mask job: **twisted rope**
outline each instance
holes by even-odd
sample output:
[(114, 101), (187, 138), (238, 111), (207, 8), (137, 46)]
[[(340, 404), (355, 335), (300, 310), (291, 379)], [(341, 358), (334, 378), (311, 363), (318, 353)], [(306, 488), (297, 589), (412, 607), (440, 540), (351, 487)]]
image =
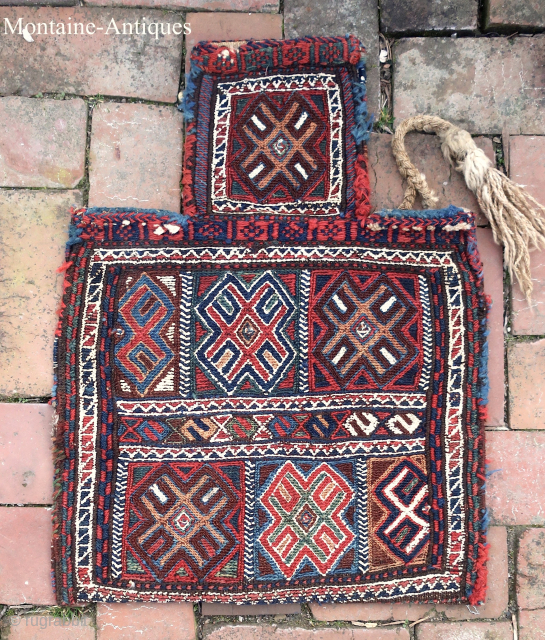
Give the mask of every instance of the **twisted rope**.
[(411, 131), (435, 132), (441, 140), (441, 148), (444, 156), (457, 171), (463, 173), (467, 186), (476, 195), (480, 207), (490, 223), (495, 241), (505, 247), (504, 259), (511, 277), (516, 278), (526, 298), (530, 301), (533, 288), (530, 270), (530, 250), (545, 247), (545, 208), (521, 187), (495, 168), (484, 152), (477, 147), (468, 132), (438, 117), (419, 115), (405, 120), (398, 125), (392, 141), (392, 148), (400, 173), (407, 183), (403, 201), (399, 209), (409, 209), (413, 207), (416, 194), (420, 194), (424, 208), (432, 208), (437, 199), (427, 183), (425, 177), (411, 162), (405, 148), (404, 136)]

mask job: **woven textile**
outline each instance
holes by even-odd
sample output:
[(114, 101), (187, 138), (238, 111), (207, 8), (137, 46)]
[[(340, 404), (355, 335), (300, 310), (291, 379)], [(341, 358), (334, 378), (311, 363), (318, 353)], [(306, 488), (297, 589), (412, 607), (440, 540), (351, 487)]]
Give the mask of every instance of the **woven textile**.
[(54, 553), (57, 594), (61, 602), (149, 600), (201, 600), (245, 603), (314, 601), (409, 601), (474, 602), (481, 598), (484, 577), (483, 414), (486, 388), (485, 304), (472, 215), (453, 207), (438, 212), (372, 212), (366, 219), (265, 217), (182, 218), (168, 212), (88, 209), (74, 212), (61, 319), (56, 348), (58, 486)]
[(361, 144), (368, 134), (365, 82), (364, 50), (356, 37), (342, 38), (306, 38), (294, 40), (239, 43), (200, 43), (192, 52), (192, 66), (186, 89), (183, 108), (187, 125), (184, 183), (184, 211), (187, 215), (212, 216), (238, 215), (327, 216), (365, 216), (369, 209), (369, 193), (366, 166)]

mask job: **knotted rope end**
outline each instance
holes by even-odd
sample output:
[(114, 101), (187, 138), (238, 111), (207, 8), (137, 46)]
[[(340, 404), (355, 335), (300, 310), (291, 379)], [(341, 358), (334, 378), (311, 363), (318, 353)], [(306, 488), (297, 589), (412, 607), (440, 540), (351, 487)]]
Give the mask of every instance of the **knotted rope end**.
[(410, 160), (404, 146), (404, 137), (410, 130), (433, 132), (440, 136), (443, 155), (463, 175), (468, 187), (476, 196), (480, 207), (490, 223), (495, 241), (505, 247), (504, 258), (505, 264), (511, 276), (517, 280), (526, 298), (530, 303), (533, 287), (530, 271), (530, 248), (545, 248), (545, 208), (521, 187), (495, 168), (484, 152), (478, 148), (468, 132), (438, 117), (421, 115), (404, 120), (397, 128), (392, 141), (392, 148), (400, 173), (408, 181), (401, 209), (409, 209), (413, 207), (416, 194), (420, 193), (424, 207), (430, 208), (437, 200), (427, 184), (424, 174), (420, 173)]

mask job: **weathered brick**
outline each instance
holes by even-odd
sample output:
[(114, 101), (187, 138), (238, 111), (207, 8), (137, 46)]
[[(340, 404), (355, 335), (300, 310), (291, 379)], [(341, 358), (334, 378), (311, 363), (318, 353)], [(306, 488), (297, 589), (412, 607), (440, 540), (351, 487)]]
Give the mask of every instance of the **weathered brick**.
[(2, 481), (0, 485), (0, 504), (52, 504), (53, 476), (53, 467), (51, 447), (51, 441), (53, 425), (53, 408), (48, 404), (0, 403), (0, 467), (2, 471)]
[(77, 0), (11, 0), (0, 0), (0, 6), (34, 6), (38, 5), (67, 6), (73, 6), (77, 4)]
[[(430, 187), (438, 198), (437, 208), (445, 207), (451, 204), (471, 210), (478, 214), (478, 224), (485, 225), (487, 221), (481, 213), (476, 197), (466, 186), (462, 175), (454, 170), (444, 158), (440, 146), (440, 141), (437, 136), (410, 132), (405, 139), (405, 145), (410, 158), (417, 168), (425, 174)], [(369, 149), (371, 194), (372, 203), (375, 207), (388, 209), (397, 208), (403, 200), (405, 186), (403, 182), (391, 150), (392, 135), (373, 133), (370, 138)], [(494, 150), (490, 138), (476, 137), (475, 142), (493, 162), (494, 160)], [(415, 208), (422, 208), (419, 196), (414, 204)]]
[(40, 614), (23, 616), (9, 616), (4, 618), (0, 624), (0, 629), (4, 629), (2, 638), (6, 637), (10, 640), (95, 640), (95, 631), (92, 618), (85, 616), (69, 619)]
[(51, 549), (52, 529), (51, 510), (43, 507), (0, 507), (0, 602), (11, 605), (22, 604), (50, 605), (56, 603), (51, 581)]
[[(1, 36), (0, 41), (0, 95), (14, 94), (28, 96), (48, 92), (63, 92), (82, 95), (101, 95), (133, 97), (164, 102), (175, 102), (178, 92), (182, 55), (183, 36), (172, 34), (173, 25), (183, 22), (181, 16), (160, 11), (135, 9), (102, 9), (85, 7), (67, 8), (4, 8), (0, 9)], [(47, 25), (49, 34), (33, 35), (34, 42), (27, 42), (17, 31), (4, 33), (6, 17), (13, 26), (20, 17), (23, 25), (43, 23)], [(57, 30), (56, 24), (72, 24), (95, 25), (95, 35), (50, 35), (51, 20)], [(143, 36), (143, 20), (147, 24), (156, 23), (170, 26), (170, 35), (160, 35), (157, 39), (147, 31)], [(135, 23), (139, 20), (138, 35), (122, 35), (123, 24)], [(107, 34), (112, 19), (121, 33), (117, 35), (112, 27)]]
[(504, 425), (504, 399), (505, 393), (504, 370), (504, 342), (503, 319), (503, 255), (502, 248), (494, 242), (491, 229), (487, 228), (478, 228), (477, 233), (478, 249), (483, 263), (484, 285), (485, 293), (490, 297), (492, 304), (488, 318), (489, 333), (488, 338), (488, 374), (489, 386), (487, 410), (487, 426), (495, 427)]
[(529, 0), (525, 2), (513, 2), (510, 0), (489, 0), (486, 4), (485, 25), (488, 29), (500, 28), (504, 27), (541, 28), (545, 28), (545, 4), (540, 0)]
[(323, 36), (336, 36), (350, 33), (359, 37), (367, 51), (367, 91), (369, 108), (370, 112), (377, 114), (379, 109), (380, 86), (378, 57), (379, 53), (378, 32), (378, 9), (376, 0), (341, 0), (334, 2), (327, 0), (284, 0), (284, 26), (286, 38), (304, 37), (308, 35)]
[(214, 12), (216, 13), (187, 13), (186, 20), (191, 24), (191, 33), (186, 36), (186, 73), (190, 67), (190, 55), (193, 48), (197, 43), (204, 40), (221, 41), (233, 41), (255, 39), (282, 39), (282, 16), (277, 14), (242, 14)]
[(81, 205), (81, 193), (77, 191), (64, 191), (58, 192), (15, 190), (0, 190), (0, 241), (2, 248), (2, 261), (0, 268), (0, 395), (14, 396), (46, 396), (50, 394), (53, 382), (52, 366), (54, 333), (57, 321), (56, 311), (59, 304), (63, 275), (56, 272), (64, 259), (64, 252), (70, 218), (69, 209), (72, 205)]
[[(404, 620), (415, 621), (436, 613), (444, 612), (448, 618), (456, 620), (475, 619), (475, 614), (470, 612), (465, 605), (418, 604), (364, 603), (324, 604), (310, 603), (310, 607), (314, 617), (321, 621), (349, 620), (347, 621)], [(485, 605), (477, 607), (478, 615), (482, 618), (493, 618), (501, 616), (508, 604), (508, 564), (507, 533), (505, 527), (489, 527), (487, 540), (490, 546), (489, 550), (488, 573), (488, 587)]]
[(64, 100), (40, 100), (17, 97), (5, 97), (0, 99), (0, 186), (9, 187), (57, 187), (70, 188), (75, 187), (84, 176), (87, 111), (87, 106), (82, 99)]
[(250, 616), (282, 614), (288, 614), (292, 615), (301, 613), (301, 605), (297, 604), (286, 604), (240, 605), (225, 603), (215, 603), (203, 602), (201, 606), (201, 612), (203, 616), (236, 616), (241, 615), (246, 616)]
[(500, 133), (507, 124), (511, 133), (539, 134), (545, 132), (545, 111), (542, 107), (545, 96), (545, 67), (542, 63), (545, 53), (545, 37), (538, 36), (533, 38), (475, 38), (416, 38), (401, 40), (394, 47), (395, 64), (394, 69), (394, 114), (397, 121), (421, 113), (439, 116), (467, 129), (472, 133)]
[(187, 602), (157, 603), (99, 603), (97, 607), (97, 640), (132, 640), (136, 638), (153, 638), (153, 640), (195, 640), (196, 636), (195, 622), (192, 603)]
[(545, 514), (543, 507), (545, 484), (545, 433), (532, 432), (489, 431), (486, 435), (486, 453), (489, 469), (494, 472), (487, 478), (486, 493), (487, 507), (493, 523), (505, 525), (545, 525)]
[[(487, 541), (489, 545), (489, 551), (487, 567), (488, 572), (486, 601), (484, 605), (476, 607), (477, 615), (481, 618), (499, 618), (507, 608), (509, 597), (509, 588), (507, 532), (505, 527), (492, 526), (487, 531)], [(447, 618), (454, 620), (475, 620), (476, 616), (466, 605), (436, 605), (437, 610), (444, 612)]]
[(508, 350), (509, 394), (509, 416), (511, 429), (545, 429), (545, 400), (542, 396), (545, 382), (545, 339), (533, 342), (510, 343)]
[(436, 605), (430, 604), (394, 604), (393, 603), (355, 603), (327, 604), (309, 603), (313, 615), (317, 620), (324, 621), (375, 621), (404, 620), (415, 621), (432, 614)]
[(90, 160), (90, 183), (89, 206), (129, 206), (165, 209), (175, 211), (180, 211), (180, 183), (182, 171), (182, 138), (183, 116), (175, 107), (133, 104), (102, 103), (93, 112)]
[(423, 623), (417, 626), (416, 636), (417, 640), (512, 640), (513, 636), (512, 623), (505, 621), (497, 621), (495, 622), (468, 622), (446, 623)]
[(517, 572), (517, 601), (520, 609), (540, 609), (544, 607), (545, 601), (545, 529), (528, 529), (522, 535), (519, 541)]
[[(267, 12), (277, 12), (279, 5), (278, 0), (86, 0), (87, 4), (101, 6), (109, 6), (113, 5), (130, 6), (161, 7), (174, 9), (179, 8), (198, 10), (219, 11), (223, 11), (228, 10), (236, 12), (248, 11)], [(185, 22), (190, 22), (193, 14), (189, 14)]]
[[(545, 205), (545, 137), (535, 136), (510, 136), (509, 170), (510, 177), (516, 182), (525, 186), (528, 192), (542, 204)], [(528, 304), (517, 283), (512, 286), (512, 327), (515, 335), (538, 335), (545, 334), (545, 250), (531, 251), (531, 270), (534, 289), (532, 295), (532, 303)]]
[(227, 625), (213, 628), (204, 636), (208, 640), (409, 640), (409, 633), (404, 627), (383, 627), (371, 629), (357, 628), (329, 628), (309, 629), (271, 626), (239, 625)]
[(519, 613), (519, 640), (545, 640), (545, 609), (538, 610), (521, 610)]
[(318, 620), (325, 621), (348, 620), (365, 621), (382, 620), (386, 621), (392, 619), (392, 603), (347, 603), (331, 604), (309, 603), (310, 608), (314, 617)]
[(454, 32), (473, 32), (477, 29), (478, 5), (472, 0), (458, 0), (454, 3), (450, 0), (381, 0), (380, 7), (380, 14), (381, 32), (389, 34), (408, 34), (425, 31)]

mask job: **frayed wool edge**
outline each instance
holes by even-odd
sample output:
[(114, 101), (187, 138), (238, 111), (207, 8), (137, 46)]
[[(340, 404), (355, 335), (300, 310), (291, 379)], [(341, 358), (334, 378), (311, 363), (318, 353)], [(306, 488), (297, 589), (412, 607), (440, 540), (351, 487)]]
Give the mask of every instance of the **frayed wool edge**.
[(357, 145), (369, 140), (374, 118), (368, 114), (368, 108), (366, 90), (366, 79), (365, 60), (362, 58), (355, 68), (359, 79), (354, 78), (352, 82), (352, 92), (354, 104), (354, 113), (355, 125), (351, 131)]
[(182, 101), (178, 106), (178, 110), (182, 112), (186, 123), (194, 122), (195, 116), (198, 79), (203, 75), (203, 71), (197, 67), (195, 67), (192, 62), (189, 73), (185, 75), (186, 83)]
[(463, 213), (467, 213), (468, 219), (475, 216), (463, 209), (450, 204), (449, 206), (441, 209), (425, 210), (413, 210), (391, 209), (383, 209), (376, 212), (376, 215), (387, 218), (387, 217), (404, 218), (410, 217), (411, 218), (434, 219), (443, 219)]
[(485, 494), (486, 474), (484, 461), (485, 457), (485, 424), (487, 417), (487, 408), (489, 387), (488, 366), (489, 351), (488, 346), (488, 338), (489, 332), (488, 321), (491, 304), (491, 299), (484, 294), (484, 288), (483, 265), (478, 252), (476, 233), (476, 229), (474, 225), (468, 233), (467, 248), (471, 264), (474, 270), (483, 293), (482, 298), (485, 308), (479, 327), (482, 337), (481, 343), (482, 347), (479, 353), (478, 382), (478, 393), (477, 398), (478, 408), (479, 438), (482, 444), (480, 450), (480, 457), (483, 461), (482, 468), (478, 469), (476, 475), (481, 482), (479, 493), (482, 501), (479, 507), (478, 529), (474, 532), (479, 536), (476, 542), (477, 552), (474, 568), (476, 575), (475, 582), (466, 589), (469, 605), (479, 605), (484, 604), (486, 598), (488, 573), (487, 562), (489, 554), (489, 545), (487, 541), (487, 534), (490, 520), (485, 501)]

